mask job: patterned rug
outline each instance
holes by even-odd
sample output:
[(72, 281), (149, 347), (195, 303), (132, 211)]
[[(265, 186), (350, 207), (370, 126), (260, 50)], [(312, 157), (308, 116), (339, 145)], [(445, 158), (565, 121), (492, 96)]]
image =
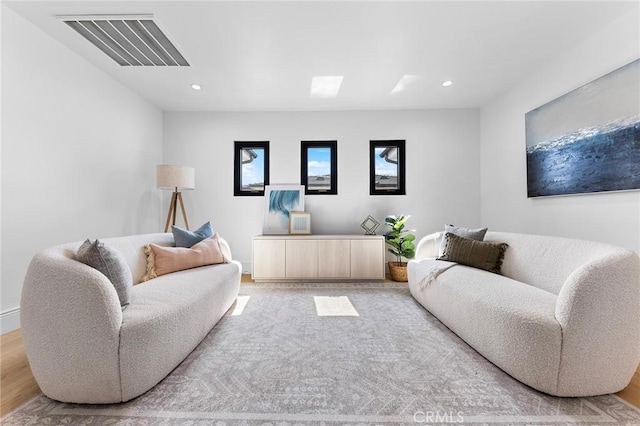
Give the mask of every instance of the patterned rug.
[[(7, 425), (258, 425), (432, 424), (439, 423), (541, 425), (558, 424), (640, 424), (640, 410), (613, 395), (588, 398), (555, 398), (538, 392), (513, 379), (482, 357), (415, 302), (404, 284), (388, 283), (243, 284), (240, 290), (246, 304), (241, 314), (229, 312), (185, 361), (152, 390), (130, 402), (111, 405), (79, 405), (60, 403), (40, 395), (8, 415), (0, 423)], [(313, 296), (346, 296), (359, 316), (318, 316)]]

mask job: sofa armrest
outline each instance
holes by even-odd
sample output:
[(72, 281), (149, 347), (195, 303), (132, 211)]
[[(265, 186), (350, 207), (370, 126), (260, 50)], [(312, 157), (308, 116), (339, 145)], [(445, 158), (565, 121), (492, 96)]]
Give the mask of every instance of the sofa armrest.
[(558, 394), (563, 395), (563, 388), (580, 389), (587, 395), (603, 392), (603, 383), (609, 383), (609, 392), (617, 392), (626, 386), (633, 375), (640, 360), (640, 260), (634, 252), (623, 250), (618, 250), (611, 253), (607, 253), (575, 270), (567, 279), (560, 291), (557, 302), (555, 316), (562, 328), (563, 338), (558, 383)]
[(121, 398), (119, 354), (119, 334), (122, 321), (122, 311), (116, 291), (110, 281), (100, 272), (73, 259), (74, 255), (72, 249), (59, 247), (38, 253), (32, 260), (26, 274), (21, 297), (21, 326), (25, 349), (34, 376), (43, 392), (51, 398), (62, 401), (94, 403), (112, 402)]
[(437, 232), (426, 236), (421, 239), (416, 246), (416, 250), (415, 259), (432, 258), (438, 257), (440, 243), (444, 233), (442, 232)]

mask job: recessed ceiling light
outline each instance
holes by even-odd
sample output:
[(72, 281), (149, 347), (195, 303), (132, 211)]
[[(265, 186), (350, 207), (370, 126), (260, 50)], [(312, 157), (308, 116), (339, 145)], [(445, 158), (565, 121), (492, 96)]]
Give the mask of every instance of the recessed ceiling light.
[(203, 88), (198, 84), (194, 84), (196, 83), (192, 84), (191, 85), (190, 87), (194, 90), (200, 90)]
[(314, 76), (312, 78), (310, 96), (318, 98), (327, 98), (336, 97), (340, 88), (344, 76)]
[(415, 75), (404, 75), (398, 82), (395, 86), (391, 92), (392, 94), (404, 91), (408, 86), (417, 80), (419, 76)]
[(448, 87), (452, 85), (453, 83), (452, 81), (448, 80), (446, 82), (445, 80), (442, 84), (443, 87)]

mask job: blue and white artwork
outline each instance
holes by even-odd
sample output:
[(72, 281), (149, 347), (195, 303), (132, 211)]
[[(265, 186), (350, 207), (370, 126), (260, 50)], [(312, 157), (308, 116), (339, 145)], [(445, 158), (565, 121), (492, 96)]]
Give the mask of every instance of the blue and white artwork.
[(267, 185), (265, 188), (265, 200), (266, 204), (263, 234), (288, 234), (289, 230), (290, 212), (298, 211), (300, 212), (304, 211), (304, 186), (300, 185)]
[(525, 114), (528, 197), (549, 196), (640, 189), (640, 63), (639, 59)]

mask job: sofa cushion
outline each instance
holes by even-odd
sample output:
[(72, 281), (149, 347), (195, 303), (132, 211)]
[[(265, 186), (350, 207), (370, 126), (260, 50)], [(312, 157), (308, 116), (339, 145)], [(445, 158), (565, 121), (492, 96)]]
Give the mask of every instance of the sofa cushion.
[(623, 249), (606, 244), (589, 241), (556, 237), (500, 232), (488, 232), (485, 238), (485, 242), (503, 242), (509, 244), (509, 249), (506, 251), (501, 269), (501, 274), (558, 295), (567, 279), (579, 268), (611, 253), (620, 253)]
[(133, 283), (132, 274), (123, 255), (116, 249), (105, 244), (97, 239), (93, 243), (88, 239), (77, 249), (76, 259), (81, 262), (99, 271), (106, 276), (113, 285), (118, 295), (121, 307), (129, 304), (130, 300), (130, 294)]
[(189, 248), (196, 244), (213, 235), (212, 227), (210, 222), (207, 222), (195, 231), (190, 231), (173, 225), (171, 227), (176, 247), (180, 247)]
[(443, 239), (444, 249), (442, 255), (438, 257), (438, 260), (442, 260), (459, 263), (465, 265), (489, 271), (495, 273), (499, 273), (501, 267), (505, 252), (508, 246), (506, 243), (495, 243), (483, 242), (461, 237), (451, 233), (446, 232)]
[(120, 335), (120, 368), (122, 383), (122, 399), (125, 401), (146, 391), (165, 377), (194, 349), (226, 312), (236, 299), (240, 286), (241, 266), (236, 261), (177, 272), (159, 277), (150, 282), (141, 283), (133, 288), (131, 304), (123, 313)]
[[(461, 237), (467, 238), (479, 241), (483, 241), (488, 228), (483, 228), (473, 229), (455, 226), (450, 224), (445, 224), (445, 233), (448, 232), (457, 235)], [(441, 241), (438, 253), (438, 257), (443, 254), (445, 246), (444, 237)]]
[(458, 227), (450, 224), (446, 224), (445, 227), (445, 232), (453, 233), (454, 234), (466, 238), (468, 238), (479, 241), (483, 241), (488, 228), (469, 229), (469, 228)]
[(217, 234), (204, 240), (190, 248), (176, 247), (164, 247), (153, 244), (149, 244), (145, 246), (145, 252), (147, 255), (147, 272), (143, 278), (144, 281), (166, 274), (187, 269), (226, 262), (219, 243)]
[(518, 281), (496, 274), (462, 265), (454, 266), (441, 274), (422, 290), (415, 277), (417, 262), (411, 260), (408, 264), (409, 288), (414, 298), (444, 324), (490, 361), (517, 379), (536, 388), (551, 392), (556, 389), (562, 342), (562, 329), (555, 317), (557, 296), (548, 292)]

